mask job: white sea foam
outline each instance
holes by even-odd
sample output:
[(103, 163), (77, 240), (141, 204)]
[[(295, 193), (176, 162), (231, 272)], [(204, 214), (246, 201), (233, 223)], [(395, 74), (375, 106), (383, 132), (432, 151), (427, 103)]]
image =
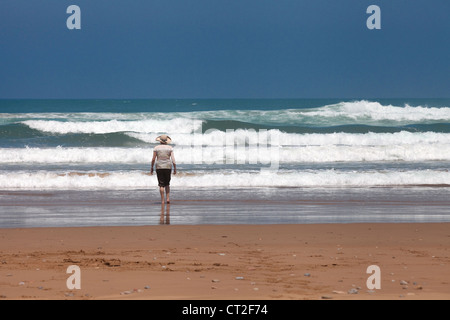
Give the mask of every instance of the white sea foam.
[(114, 163), (147, 163), (151, 161), (152, 153), (152, 149), (136, 148), (66, 148), (59, 147), (55, 148), (18, 148), (0, 149), (0, 163), (31, 164), (29, 163), (54, 164), (66, 163), (75, 164)]
[[(443, 171), (421, 170), (402, 171), (398, 172), (394, 171), (383, 172), (377, 171), (353, 172), (330, 170), (307, 172), (282, 172), (270, 171), (262, 173), (248, 173), (231, 172), (223, 173), (219, 172), (207, 174), (186, 174), (181, 173), (173, 176), (171, 185), (176, 188), (207, 187), (225, 188), (230, 187), (362, 187), (385, 186), (434, 185), (441, 185), (448, 184), (450, 180), (450, 172)], [(36, 172), (18, 172), (0, 173), (0, 189), (5, 190), (19, 189), (24, 190), (64, 189), (73, 190), (100, 189), (148, 189), (157, 185), (156, 176), (150, 176), (140, 172), (113, 172), (106, 175), (60, 173), (40, 171)]]
[(403, 106), (383, 105), (380, 102), (361, 101), (345, 102), (308, 109), (252, 110), (224, 110), (164, 113), (57, 113), (13, 114), (0, 114), (0, 119), (21, 122), (37, 130), (62, 134), (67, 133), (104, 133), (129, 131), (134, 132), (190, 132), (194, 126), (197, 130), (202, 121), (213, 120), (230, 120), (259, 124), (294, 125), (342, 125), (349, 124), (372, 125), (402, 125), (422, 123), (444, 123), (450, 121), (450, 107)]
[(358, 124), (384, 121), (407, 122), (412, 122), (416, 123), (420, 122), (437, 121), (446, 121), (450, 120), (450, 108), (446, 107), (441, 108), (431, 107), (425, 107), (419, 106), (415, 107), (407, 105), (402, 107), (390, 105), (383, 105), (378, 102), (363, 101), (345, 102), (322, 107), (308, 112), (308, 116), (315, 116), (327, 118), (355, 119)]
[(117, 120), (101, 121), (78, 122), (47, 120), (27, 120), (22, 123), (33, 129), (45, 132), (61, 134), (76, 133), (99, 134), (119, 132), (136, 132), (147, 133), (164, 132), (189, 133), (200, 129), (201, 123), (203, 122), (185, 118), (176, 118), (178, 119), (166, 120), (150, 120), (152, 119), (137, 121), (121, 121)]
[(268, 123), (292, 125), (306, 124), (313, 125), (335, 125), (354, 124), (377, 125), (424, 123), (449, 122), (450, 118), (450, 107), (438, 107), (411, 106), (407, 105), (403, 106), (383, 105), (378, 102), (362, 101), (345, 102), (324, 106), (318, 108), (302, 109), (260, 110), (244, 110), (224, 111), (198, 112), (197, 115), (203, 119), (220, 120), (224, 119), (242, 121), (257, 123)]
[[(320, 134), (316, 133), (310, 134), (286, 133), (276, 129), (268, 130), (250, 130), (246, 129), (230, 130), (226, 132), (212, 129), (203, 134), (196, 133), (192, 134), (183, 134), (183, 133), (171, 135), (172, 139), (176, 145), (183, 146), (197, 145), (210, 146), (222, 146), (227, 144), (227, 141), (232, 141), (236, 145), (250, 145), (270, 143), (270, 136), (276, 136), (277, 140), (281, 146), (328, 146), (333, 145), (366, 146), (399, 145), (428, 144), (438, 143), (445, 144), (450, 144), (450, 133), (436, 133), (432, 132), (414, 133), (405, 131), (393, 133), (375, 133), (371, 132), (363, 134), (345, 133), (340, 132), (336, 133)], [(144, 133), (128, 132), (127, 135), (147, 143), (154, 143), (156, 133)]]
[[(220, 141), (208, 140), (209, 145), (195, 144), (175, 147), (176, 161), (183, 164), (222, 163), (226, 164), (241, 163), (239, 159), (244, 159), (250, 163), (267, 163), (268, 159), (281, 163), (326, 162), (393, 161), (450, 161), (450, 144), (448, 140), (448, 135), (433, 134), (417, 135), (393, 135), (387, 134), (391, 139), (380, 138), (377, 133), (373, 135), (352, 135), (336, 136), (330, 135), (329, 139), (320, 135), (302, 138), (294, 144), (282, 145), (273, 145), (262, 143), (249, 145), (235, 144), (232, 138), (224, 146)], [(150, 163), (152, 156), (152, 148), (58, 148), (8, 148), (0, 149), (0, 163), (30, 164), (34, 163), (49, 164), (62, 163), (83, 164), (98, 163), (129, 164)]]

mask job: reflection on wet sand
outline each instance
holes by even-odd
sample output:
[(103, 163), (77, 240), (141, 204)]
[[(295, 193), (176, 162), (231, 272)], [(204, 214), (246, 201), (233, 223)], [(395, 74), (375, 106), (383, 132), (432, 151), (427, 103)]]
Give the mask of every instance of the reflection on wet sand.
[(170, 224), (170, 203), (167, 204), (161, 203), (161, 209), (160, 220), (160, 224)]

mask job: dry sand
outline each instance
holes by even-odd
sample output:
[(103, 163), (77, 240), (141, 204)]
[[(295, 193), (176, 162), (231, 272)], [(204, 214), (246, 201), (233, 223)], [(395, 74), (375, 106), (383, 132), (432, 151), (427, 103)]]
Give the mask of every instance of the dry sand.
[[(450, 223), (418, 224), (327, 224), (305, 225), (215, 225), (183, 226), (169, 225), (130, 227), (0, 229), (0, 299), (192, 299), (196, 300), (211, 299), (260, 299), (450, 299)], [(66, 271), (70, 265), (78, 265), (81, 271), (81, 289), (69, 290), (65, 284), (69, 276)], [(381, 289), (368, 290), (366, 283), (369, 276), (366, 272), (369, 265), (378, 265), (381, 271)]]

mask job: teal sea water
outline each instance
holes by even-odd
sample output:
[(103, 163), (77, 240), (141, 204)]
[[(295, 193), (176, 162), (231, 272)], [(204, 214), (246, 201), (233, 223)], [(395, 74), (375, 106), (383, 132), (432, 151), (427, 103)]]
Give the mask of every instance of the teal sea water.
[[(381, 221), (397, 222), (412, 221), (450, 221), (447, 199), (450, 191), (450, 99), (279, 99), (265, 100), (243, 99), (193, 99), (169, 100), (0, 100), (0, 227), (61, 225), (146, 224), (149, 217), (159, 215), (156, 177), (148, 175), (155, 137), (166, 132), (173, 140), (179, 172), (172, 180), (174, 202), (171, 213), (173, 223), (287, 223)], [(104, 205), (112, 193), (117, 198), (135, 199), (127, 202), (126, 208), (115, 201), (116, 206)], [(96, 206), (87, 205), (86, 198), (90, 198)], [(349, 206), (352, 199), (362, 206)], [(280, 205), (286, 210), (274, 214)], [(128, 214), (117, 215), (117, 208)], [(388, 205), (386, 211), (378, 203)]]

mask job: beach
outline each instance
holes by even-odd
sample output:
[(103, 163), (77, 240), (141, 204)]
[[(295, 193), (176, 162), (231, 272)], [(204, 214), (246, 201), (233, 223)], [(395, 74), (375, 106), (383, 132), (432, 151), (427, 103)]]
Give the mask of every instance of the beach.
[[(223, 316), (255, 315), (257, 305), (262, 317), (278, 319), (309, 316), (297, 301), (370, 300), (450, 300), (450, 41), (450, 1), (427, 2), (369, 1), (77, 1), (76, 5), (57, 1), (1, 0), (0, 7), (2, 27), (0, 34), (0, 273), (0, 300), (150, 300), (142, 314), (135, 309), (124, 311), (126, 317), (162, 315), (174, 320), (186, 315)], [(328, 309), (334, 316), (354, 316), (360, 309)], [(406, 307), (397, 308), (403, 318)], [(44, 312), (33, 310), (33, 317)]]
[[(234, 300), (371, 299), (450, 299), (450, 234), (449, 223), (361, 223), (355, 224), (234, 225), (176, 225), (50, 228), (13, 228), (0, 230), (0, 299), (84, 299), (217, 300), (230, 299)], [(80, 267), (81, 289), (68, 289), (66, 282), (70, 275), (65, 272), (71, 264)], [(373, 264), (379, 267), (381, 288), (369, 290), (366, 282), (370, 275), (366, 269)]]
[[(0, 100), (0, 299), (100, 299), (202, 300), (450, 299), (449, 230), (450, 99), (442, 99), (142, 99), (32, 100)], [(156, 176), (149, 174), (155, 138), (166, 133), (172, 138), (178, 173), (171, 179), (171, 205), (161, 205)], [(73, 276), (82, 289), (71, 288), (66, 281)], [(70, 266), (80, 267), (74, 274), (66, 273)]]

